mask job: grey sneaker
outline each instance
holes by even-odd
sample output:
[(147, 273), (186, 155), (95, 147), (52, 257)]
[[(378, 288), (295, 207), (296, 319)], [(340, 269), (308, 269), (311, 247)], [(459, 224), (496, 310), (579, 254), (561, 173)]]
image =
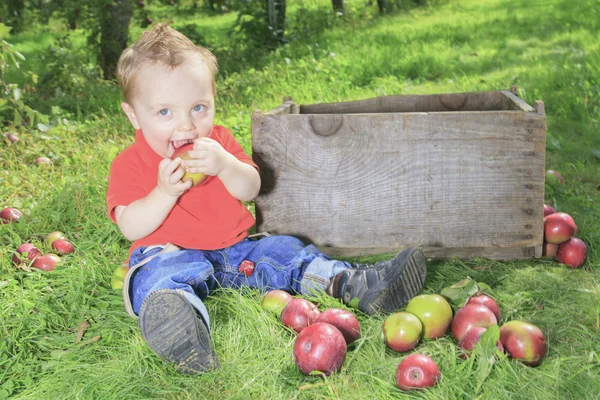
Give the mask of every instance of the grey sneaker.
[(385, 314), (393, 313), (406, 304), (422, 290), (426, 275), (426, 260), (421, 250), (412, 247), (403, 250), (392, 259), (378, 262), (373, 265), (354, 264), (354, 268), (348, 269), (333, 278), (333, 291), (334, 297), (342, 299), (344, 303), (369, 315), (378, 313)]
[(194, 308), (180, 291), (164, 289), (153, 292), (144, 300), (139, 315), (141, 332), (144, 339), (151, 349), (164, 359), (174, 363), (177, 369), (184, 373), (200, 373), (219, 367), (219, 362), (213, 347), (210, 333), (204, 321)]

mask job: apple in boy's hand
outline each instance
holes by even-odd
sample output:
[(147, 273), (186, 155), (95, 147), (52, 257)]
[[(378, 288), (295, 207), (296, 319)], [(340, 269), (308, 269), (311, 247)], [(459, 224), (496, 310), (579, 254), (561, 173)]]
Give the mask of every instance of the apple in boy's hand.
[(293, 352), (295, 363), (302, 372), (307, 375), (314, 371), (319, 371), (328, 376), (333, 372), (339, 369), (344, 362), (347, 350), (346, 343), (343, 335), (337, 328), (332, 325), (320, 322), (309, 326), (300, 332), (294, 343)]
[(115, 290), (122, 289), (124, 284), (124, 280), (126, 275), (128, 271), (128, 267), (127, 263), (123, 263), (114, 270), (111, 277), (111, 288)]
[(408, 312), (398, 312), (388, 316), (385, 320), (383, 326), (384, 339), (387, 346), (391, 349), (398, 352), (405, 352), (413, 349), (418, 343), (421, 337), (423, 330), (423, 326), (420, 320), (415, 315)]
[(18, 222), (19, 219), (23, 216), (22, 212), (15, 208), (10, 207), (6, 207), (1, 211), (0, 212), (0, 220), (2, 224), (7, 224), (13, 222)]
[(452, 321), (452, 333), (455, 339), (460, 342), (469, 329), (477, 326), (486, 328), (491, 325), (497, 325), (497, 320), (493, 312), (485, 306), (480, 304), (467, 304), (458, 310)]
[(52, 248), (62, 255), (67, 254), (73, 253), (75, 249), (74, 246), (69, 240), (65, 239), (58, 239), (53, 242), (52, 243)]
[(545, 204), (544, 203), (543, 209), (544, 217), (546, 217), (548, 215), (555, 213), (556, 211), (552, 206)]
[(568, 266), (572, 268), (578, 268), (582, 266), (585, 262), (587, 257), (587, 246), (580, 238), (573, 237), (565, 242), (558, 245), (558, 249), (556, 253), (556, 257), (559, 262)]
[(559, 244), (565, 242), (575, 234), (578, 230), (572, 217), (566, 213), (562, 212), (557, 212), (544, 217), (544, 238), (548, 243)]
[(290, 293), (277, 289), (266, 292), (261, 302), (261, 306), (262, 308), (279, 316), (284, 307), (293, 299)]
[[(188, 160), (193, 159), (189, 156), (188, 151), (193, 150), (194, 144), (192, 143), (188, 143), (176, 149), (170, 159), (174, 159), (179, 157), (183, 160)], [(190, 179), (192, 179), (193, 185), (191, 186), (196, 186), (202, 183), (207, 178), (205, 174), (199, 173), (192, 174), (186, 171), (181, 180), (185, 182)]]
[(547, 170), (545, 173), (545, 183), (549, 185), (550, 187), (555, 188), (559, 186), (560, 185), (564, 184), (564, 179), (557, 171), (551, 170)]
[(283, 324), (299, 333), (305, 328), (315, 322), (320, 313), (319, 309), (316, 305), (305, 299), (299, 298), (294, 298), (285, 306), (280, 315), (280, 319)]
[(493, 312), (497, 320), (500, 321), (501, 313), (500, 309), (496, 301), (491, 297), (485, 294), (480, 294), (471, 297), (467, 303), (468, 304), (480, 304), (485, 306)]
[[(42, 255), (41, 251), (35, 247), (35, 245), (28, 243), (22, 243), (16, 250), (12, 257), (13, 262), (18, 265), (29, 260), (30, 261), (34, 260), (38, 257)], [(24, 254), (28, 254), (25, 257)]]
[(536, 366), (540, 364), (546, 353), (546, 345), (543, 333), (537, 326), (523, 321), (514, 320), (506, 323), (500, 328), (500, 339), (505, 349), (512, 358), (518, 359), (528, 366)]
[(336, 327), (343, 335), (347, 345), (359, 339), (361, 335), (360, 325), (358, 320), (352, 312), (336, 308), (330, 308), (320, 313), (315, 322), (316, 323), (321, 322), (330, 324)]
[(449, 303), (441, 295), (435, 294), (425, 294), (416, 296), (408, 303), (406, 311), (413, 314), (418, 317), (424, 327), (423, 338), (428, 339), (435, 339), (445, 335), (452, 320), (452, 309)]
[(44, 239), (47, 244), (51, 245), (55, 242), (54, 241), (61, 239), (66, 239), (66, 237), (63, 232), (58, 231), (54, 231), (46, 235)]
[(37, 257), (32, 263), (32, 267), (47, 271), (52, 271), (59, 264), (61, 260), (59, 256), (55, 254), (49, 253), (42, 256)]
[(437, 364), (429, 357), (423, 354), (413, 353), (406, 357), (398, 366), (395, 376), (396, 383), (399, 388), (406, 391), (434, 386), (440, 379), (440, 373)]

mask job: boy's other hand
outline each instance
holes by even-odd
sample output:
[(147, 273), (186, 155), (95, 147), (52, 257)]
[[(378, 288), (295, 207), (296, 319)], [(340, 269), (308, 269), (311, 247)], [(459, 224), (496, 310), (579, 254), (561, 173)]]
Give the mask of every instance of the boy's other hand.
[(181, 196), (182, 194), (192, 186), (192, 180), (190, 179), (184, 182), (180, 181), (185, 173), (181, 158), (172, 159), (168, 158), (163, 159), (159, 164), (158, 181), (158, 187), (161, 192), (170, 196), (177, 197)]
[(235, 158), (221, 146), (221, 144), (214, 140), (209, 138), (204, 137), (194, 140), (194, 149), (187, 153), (193, 158), (190, 160), (184, 160), (183, 163), (189, 173), (202, 173), (211, 176), (218, 176)]

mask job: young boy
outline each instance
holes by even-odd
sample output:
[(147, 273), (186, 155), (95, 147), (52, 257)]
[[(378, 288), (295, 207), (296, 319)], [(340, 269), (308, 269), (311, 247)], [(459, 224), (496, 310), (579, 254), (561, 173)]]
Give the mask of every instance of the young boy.
[[(320, 290), (367, 314), (394, 312), (422, 290), (426, 272), (425, 258), (420, 250), (413, 248), (405, 249), (391, 260), (369, 265), (357, 265), (331, 259), (312, 245), (306, 246), (298, 239), (288, 236), (269, 236), (258, 239), (248, 238), (248, 229), (254, 225), (254, 218), (241, 201), (253, 200), (260, 188), (258, 168), (226, 127), (214, 126), (216, 58), (206, 49), (195, 45), (187, 38), (167, 25), (157, 24), (122, 53), (118, 65), (118, 76), (124, 97), (122, 108), (135, 130), (135, 142), (116, 157), (111, 166), (107, 197), (109, 215), (125, 237), (133, 242), (130, 250), (129, 269), (123, 289), (127, 312), (138, 319), (142, 335), (150, 348), (185, 372), (203, 372), (219, 366), (212, 344), (208, 312), (202, 301), (216, 288), (249, 286), (264, 291), (276, 289), (307, 295)], [(187, 143), (193, 143), (192, 160), (170, 159), (176, 149)], [(191, 180), (181, 181), (185, 172), (206, 174), (209, 178), (199, 186), (191, 187)]]

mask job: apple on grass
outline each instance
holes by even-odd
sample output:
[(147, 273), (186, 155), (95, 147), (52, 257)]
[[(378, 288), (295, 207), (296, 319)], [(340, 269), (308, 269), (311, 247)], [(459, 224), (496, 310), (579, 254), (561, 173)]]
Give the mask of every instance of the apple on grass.
[(11, 144), (16, 142), (20, 140), (19, 139), (14, 132), (8, 132), (4, 134), (4, 136)]
[(385, 320), (383, 326), (384, 339), (387, 346), (391, 349), (398, 352), (404, 352), (412, 350), (419, 342), (424, 327), (418, 317), (408, 312), (398, 312), (388, 316)]
[(573, 237), (565, 242), (560, 244), (556, 252), (556, 257), (559, 262), (568, 266), (572, 268), (578, 268), (582, 266), (585, 262), (587, 257), (587, 247), (585, 243), (580, 238)]
[(406, 308), (406, 312), (412, 313), (419, 318), (423, 326), (423, 338), (428, 339), (436, 339), (444, 335), (447, 331), (452, 319), (452, 309), (449, 303), (441, 295), (435, 294), (425, 294), (416, 296), (409, 302)]
[(67, 254), (73, 253), (75, 250), (74, 246), (69, 240), (63, 239), (58, 239), (53, 242), (52, 243), (52, 248), (62, 255)]
[(55, 254), (49, 253), (42, 256), (37, 257), (32, 263), (32, 267), (40, 269), (46, 271), (52, 271), (61, 261), (60, 257)]
[(261, 303), (261, 307), (266, 310), (279, 316), (284, 307), (293, 299), (290, 293), (277, 289), (266, 292), (263, 297)]
[(347, 351), (346, 342), (342, 333), (335, 327), (329, 323), (318, 322), (307, 327), (300, 332), (294, 343), (293, 352), (295, 362), (301, 372), (307, 375), (314, 371), (319, 371), (328, 376), (333, 372), (338, 370), (344, 362)]
[(545, 183), (547, 184), (553, 188), (555, 188), (563, 184), (564, 184), (564, 179), (559, 172), (558, 172), (554, 170), (547, 170), (545, 173)]
[(280, 315), (280, 319), (283, 324), (288, 327), (299, 333), (308, 326), (315, 322), (320, 313), (319, 309), (316, 305), (305, 299), (299, 298), (294, 298), (285, 306)]
[(19, 219), (23, 216), (22, 212), (15, 208), (10, 207), (6, 207), (1, 211), (0, 212), (0, 222), (3, 224), (7, 224), (13, 222), (18, 222)]
[(559, 244), (566, 241), (579, 231), (573, 219), (569, 214), (562, 212), (557, 212), (544, 217), (544, 238), (548, 243)]
[(127, 263), (123, 263), (114, 270), (111, 277), (111, 288), (115, 290), (122, 289), (124, 284), (124, 280), (126, 275), (128, 271), (128, 267)]
[[(487, 330), (487, 327), (478, 326), (474, 326), (467, 330), (458, 344), (459, 348), (463, 350), (463, 355), (467, 355), (473, 350), (475, 346), (479, 341), (484, 332)], [(497, 340), (496, 346), (499, 351), (503, 352), (503, 346), (500, 340)]]
[(460, 342), (469, 329), (477, 326), (486, 328), (491, 325), (497, 325), (497, 319), (493, 312), (485, 306), (481, 304), (467, 304), (458, 310), (452, 321), (452, 333), (455, 339)]
[(347, 345), (348, 345), (359, 339), (361, 335), (361, 331), (359, 321), (353, 313), (349, 311), (336, 308), (330, 308), (320, 313), (315, 322), (329, 323), (338, 329), (343, 335)]
[(24, 262), (29, 262), (34, 260), (38, 257), (42, 255), (41, 251), (35, 247), (32, 243), (22, 243), (16, 250), (12, 257), (12, 262), (18, 265)]
[(480, 304), (485, 306), (493, 312), (495, 316), (497, 321), (500, 321), (501, 313), (500, 308), (495, 300), (491, 297), (485, 294), (479, 294), (474, 296), (473, 296), (468, 300), (467, 304)]
[(543, 209), (544, 217), (546, 217), (548, 215), (555, 213), (556, 211), (552, 206), (545, 204), (543, 205)]
[(438, 383), (440, 379), (440, 373), (437, 364), (429, 357), (423, 354), (412, 353), (401, 361), (396, 370), (395, 379), (397, 386), (401, 389), (406, 391), (424, 388), (431, 387)]
[(52, 245), (56, 240), (62, 239), (66, 239), (66, 237), (64, 233), (60, 231), (53, 231), (45, 236), (44, 240), (48, 245)]
[[(193, 150), (194, 144), (192, 143), (188, 143), (176, 149), (170, 159), (174, 159), (178, 157), (184, 160), (188, 160), (192, 159), (187, 152)], [(207, 177), (205, 174), (199, 173), (194, 174), (186, 172), (181, 179), (184, 182), (192, 178), (193, 186), (197, 186), (204, 182)]]
[(530, 366), (536, 366), (540, 364), (546, 353), (547, 349), (543, 332), (537, 326), (523, 321), (514, 320), (508, 322), (501, 326), (500, 331), (500, 340), (505, 349), (512, 358), (517, 359)]
[(52, 163), (51, 159), (47, 157), (43, 156), (39, 156), (41, 157), (36, 158), (35, 163), (36, 166), (42, 166), (51, 165)]

